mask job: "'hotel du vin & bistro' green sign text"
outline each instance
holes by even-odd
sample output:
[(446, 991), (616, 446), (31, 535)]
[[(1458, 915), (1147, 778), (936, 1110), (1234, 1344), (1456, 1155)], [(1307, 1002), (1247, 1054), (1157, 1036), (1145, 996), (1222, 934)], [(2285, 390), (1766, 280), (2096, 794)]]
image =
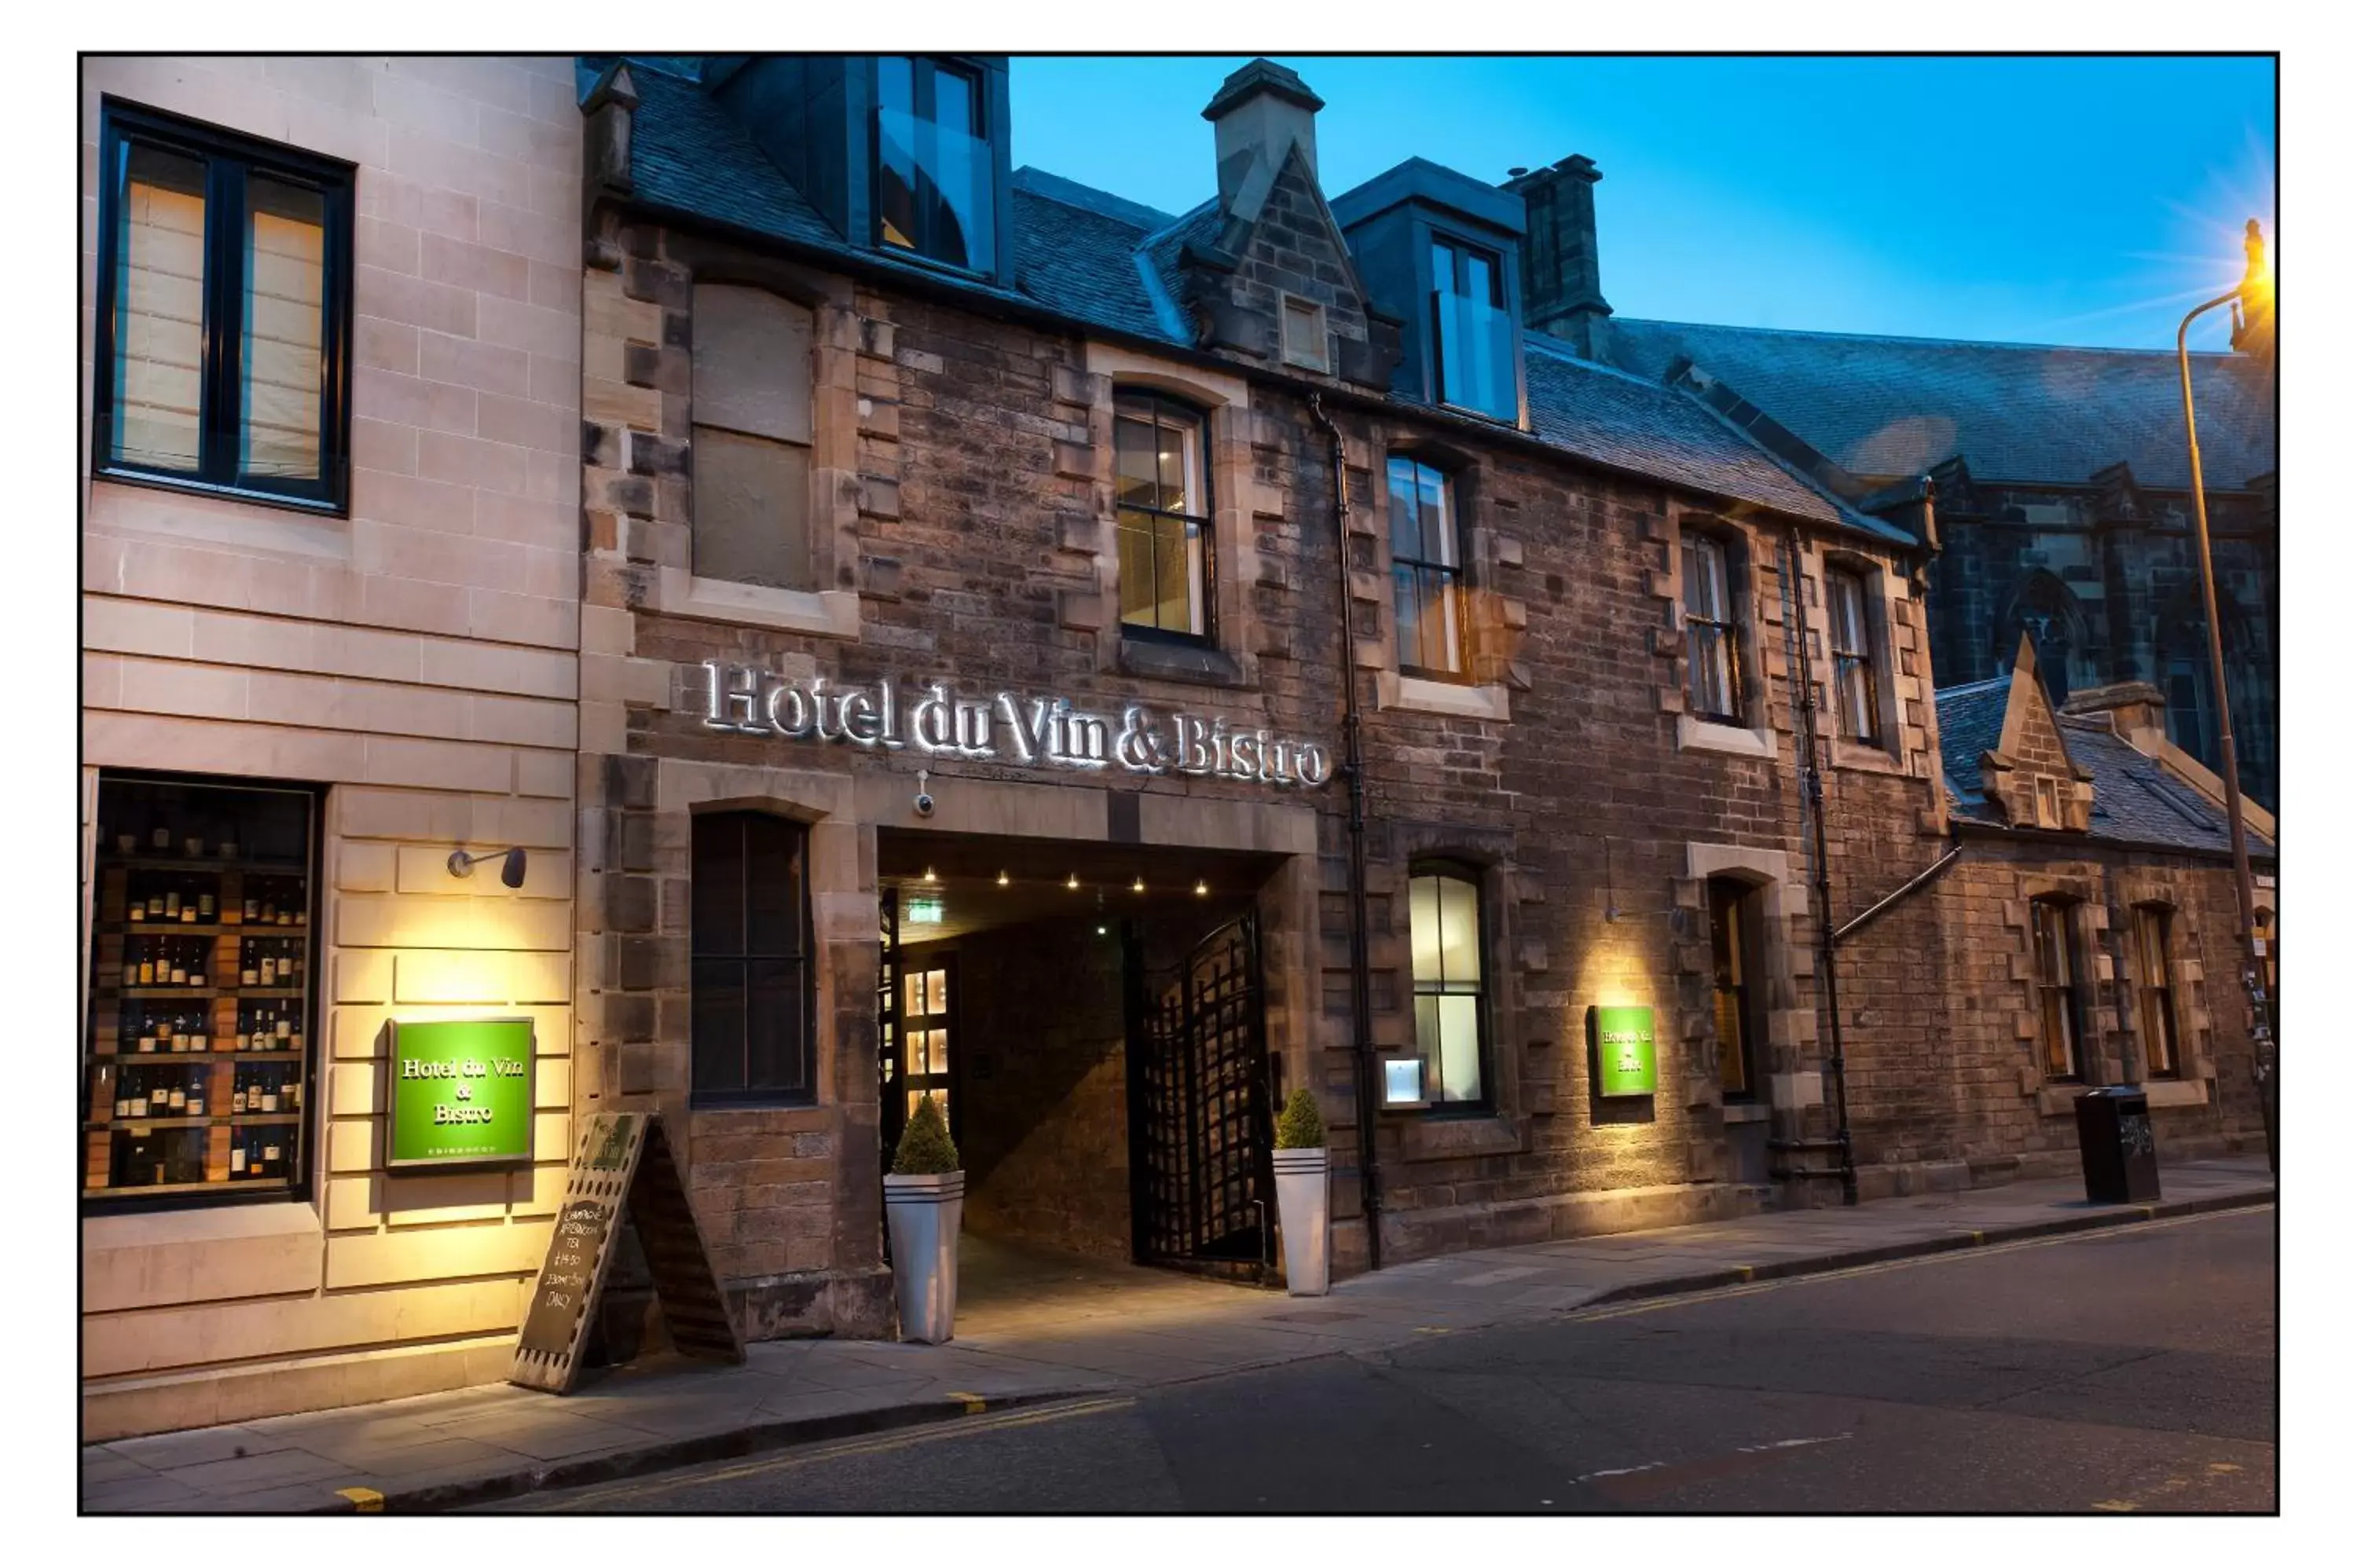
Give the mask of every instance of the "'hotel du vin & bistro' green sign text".
[(1656, 1056), (1653, 1011), (1650, 1006), (1598, 1006), (1593, 1009), (1596, 1055), (1597, 1093), (1599, 1098), (1652, 1095), (1656, 1088)]
[(534, 1036), (530, 1017), (389, 1023), (393, 1081), (389, 1169), (525, 1163), (532, 1152)]

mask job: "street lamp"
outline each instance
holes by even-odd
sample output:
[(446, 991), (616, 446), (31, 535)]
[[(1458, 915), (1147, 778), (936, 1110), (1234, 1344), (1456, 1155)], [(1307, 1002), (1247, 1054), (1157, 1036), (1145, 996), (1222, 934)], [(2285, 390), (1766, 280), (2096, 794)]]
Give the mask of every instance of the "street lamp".
[(2191, 322), (2206, 312), (2228, 305), (2236, 305), (2235, 346), (2273, 334), (2273, 282), (2266, 266), (2264, 239), (2255, 218), (2245, 224), (2246, 274), (2236, 289), (2196, 306), (2181, 321), (2177, 336), (2199, 561), (2206, 621), (2214, 704), (2219, 716), (2223, 783), (2240, 923), (2240, 961), (2244, 988), (2254, 1014), (2255, 1073), (2260, 1089), (2263, 1121), (2271, 1172), (2276, 1167), (2276, 1049), (2263, 971), (2259, 963), (2253, 885), (2247, 853), (2232, 716), (2224, 674), (2216, 589), (2196, 427), (2187, 337)]

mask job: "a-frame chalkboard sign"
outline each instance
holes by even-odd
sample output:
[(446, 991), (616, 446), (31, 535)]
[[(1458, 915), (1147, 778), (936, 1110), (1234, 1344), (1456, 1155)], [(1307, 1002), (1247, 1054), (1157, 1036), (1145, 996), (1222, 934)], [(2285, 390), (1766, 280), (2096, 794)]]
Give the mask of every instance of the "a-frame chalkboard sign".
[(673, 1346), (690, 1357), (737, 1363), (745, 1359), (741, 1341), (713, 1273), (663, 1128), (652, 1113), (611, 1113), (588, 1117), (572, 1162), (566, 1190), (520, 1335), (510, 1382), (559, 1393), (571, 1391), (625, 1215), (634, 1224)]

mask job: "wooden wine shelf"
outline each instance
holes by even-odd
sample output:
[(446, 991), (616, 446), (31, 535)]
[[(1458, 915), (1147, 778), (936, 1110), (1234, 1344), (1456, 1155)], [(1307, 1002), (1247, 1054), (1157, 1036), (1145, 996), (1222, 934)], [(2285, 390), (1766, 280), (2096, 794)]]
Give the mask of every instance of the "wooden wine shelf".
[(97, 1133), (124, 1133), (135, 1136), (146, 1136), (146, 1129), (191, 1130), (224, 1124), (234, 1127), (296, 1124), (303, 1119), (303, 1112), (233, 1112), (196, 1118), (185, 1117), (162, 1117), (120, 1118), (108, 1122), (85, 1122), (84, 1131)]
[(138, 1065), (159, 1064), (174, 1061), (199, 1062), (212, 1060), (248, 1062), (299, 1062), (307, 1053), (291, 1048), (284, 1051), (124, 1052), (98, 1052), (94, 1060), (119, 1065)]
[(307, 868), (300, 863), (270, 862), (238, 858), (224, 858), (210, 854), (203, 856), (139, 854), (124, 855), (118, 851), (102, 850), (97, 860), (101, 868), (120, 867), (134, 870), (155, 870), (186, 872), (217, 872), (235, 871), (245, 874), (300, 877), (307, 875)]
[(175, 998), (196, 1000), (221, 997), (263, 1000), (290, 1000), (302, 998), (306, 993), (299, 987), (206, 987), (172, 985), (125, 986), (111, 993), (126, 999)]

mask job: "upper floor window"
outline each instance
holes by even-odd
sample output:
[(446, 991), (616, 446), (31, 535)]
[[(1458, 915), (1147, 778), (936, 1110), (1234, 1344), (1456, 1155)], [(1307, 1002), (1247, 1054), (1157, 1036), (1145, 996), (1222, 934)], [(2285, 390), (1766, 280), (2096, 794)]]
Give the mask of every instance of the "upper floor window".
[(693, 444), (691, 567), (697, 576), (794, 589), (816, 585), (810, 539), (812, 440), (813, 317), (811, 310), (764, 290), (725, 285), (696, 285), (692, 295), (691, 417)]
[(1394, 456), (1388, 465), (1391, 539), (1400, 667), (1408, 672), (1455, 679), (1464, 674), (1461, 550), (1449, 477), (1430, 465), (1405, 456)]
[(2140, 905), (2134, 911), (2136, 967), (2148, 1077), (2175, 1078), (2180, 1070), (2169, 958), (2170, 910), (2163, 905)]
[(1695, 716), (1721, 723), (1739, 724), (1742, 692), (1740, 642), (1728, 568), (1728, 546), (1717, 536), (1689, 530), (1683, 535), (1682, 560), (1687, 634), (1688, 702)]
[(1867, 579), (1858, 573), (1835, 569), (1825, 574), (1839, 732), (1844, 738), (1872, 744), (1878, 740), (1878, 712), (1867, 607), (1868, 602)]
[(1478, 1103), (1483, 1100), (1484, 964), (1479, 885), (1458, 867), (1436, 865), (1416, 868), (1410, 876), (1411, 950), (1416, 1047), (1424, 1061), (1426, 1091), (1432, 1103)]
[(2039, 1037), (2042, 1068), (2048, 1079), (2076, 1082), (2084, 1075), (2079, 1037), (2081, 980), (2080, 959), (2072, 930), (2074, 904), (2068, 899), (2047, 897), (2032, 901), (2030, 933), (2039, 1003)]
[(1116, 396), (1114, 423), (1120, 618), (1125, 631), (1207, 640), (1211, 637), (1211, 600), (1212, 556), (1209, 544), (1209, 504), (1203, 415), (1172, 398), (1147, 392), (1122, 392)]
[(877, 62), (877, 239), (881, 243), (970, 271), (989, 271), (993, 263), (994, 171), (984, 88), (979, 73), (929, 59), (886, 56)]
[(807, 882), (807, 829), (803, 824), (761, 811), (700, 813), (692, 822), (691, 949), (692, 1093), (696, 1101), (809, 1100), (814, 1092), (811, 923)]
[(234, 492), (285, 504), (339, 510), (347, 493), (352, 190), (350, 166), (206, 128), (171, 116), (109, 102), (101, 128), (94, 427), (95, 468), (113, 477)]
[(1436, 239), (1431, 250), (1433, 342), (1437, 376), (1435, 393), (1439, 402), (1511, 423), (1520, 417), (1515, 376), (1515, 325), (1507, 310), (1503, 271), (1495, 254), (1451, 241)]

